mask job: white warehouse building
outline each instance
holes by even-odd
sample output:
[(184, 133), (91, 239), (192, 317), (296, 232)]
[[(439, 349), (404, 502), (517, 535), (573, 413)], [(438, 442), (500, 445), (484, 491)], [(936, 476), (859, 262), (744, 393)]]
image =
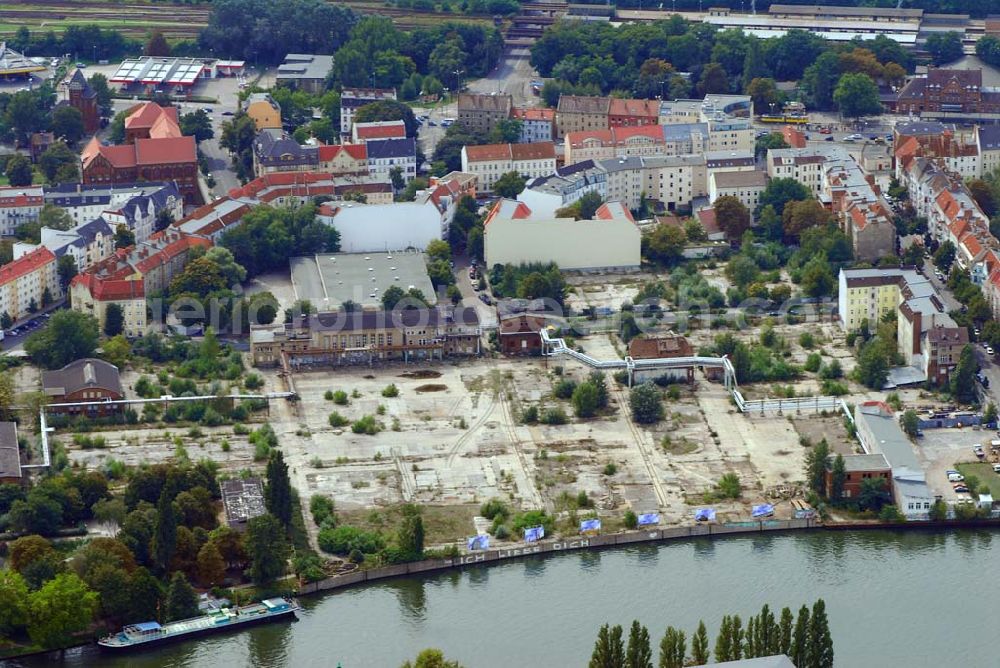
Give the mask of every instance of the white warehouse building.
[(607, 269), (622, 270), (638, 269), (641, 262), (641, 234), (628, 209), (618, 202), (609, 202), (600, 207), (592, 220), (578, 220), (545, 216), (535, 216), (525, 203), (512, 200), (499, 200), (487, 216), (484, 227), (484, 250), (486, 265), (505, 264), (555, 263), (563, 270), (595, 271)]

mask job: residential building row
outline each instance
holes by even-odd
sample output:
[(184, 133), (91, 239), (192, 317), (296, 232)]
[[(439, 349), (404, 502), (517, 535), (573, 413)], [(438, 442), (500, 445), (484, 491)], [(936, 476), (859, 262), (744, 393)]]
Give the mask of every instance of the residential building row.
[(858, 331), (866, 321), (872, 330), (887, 314), (897, 314), (897, 348), (904, 360), (904, 365), (919, 372), (906, 378), (908, 382), (928, 381), (938, 385), (946, 383), (957, 365), (962, 349), (969, 343), (968, 328), (958, 326), (948, 313), (943, 301), (930, 281), (914, 268), (897, 268), (893, 269), (842, 269), (839, 275), (838, 315), (845, 331)]
[(657, 208), (672, 212), (691, 208), (694, 200), (709, 194), (709, 181), (715, 174), (726, 172), (752, 172), (756, 169), (753, 152), (732, 152), (724, 151), (699, 154), (636, 156), (599, 160), (587, 160), (565, 166), (529, 182), (518, 198), (540, 214), (551, 215), (558, 209), (570, 205), (587, 192), (597, 192), (605, 200), (618, 201), (630, 209), (639, 209), (644, 198)]
[(474, 178), (459, 174), (452, 180), (439, 179), (426, 191), (420, 192), (414, 202), (394, 203), (391, 186), (387, 183), (370, 183), (365, 176), (357, 179), (312, 172), (269, 173), (192, 212), (172, 225), (127, 248), (113, 249), (99, 261), (92, 263), (72, 280), (70, 290), (72, 308), (94, 315), (103, 328), (108, 307), (115, 303), (125, 312), (125, 334), (131, 337), (142, 335), (148, 327), (146, 297), (164, 291), (174, 277), (182, 271), (194, 249), (212, 247), (227, 230), (242, 223), (245, 215), (257, 205), (297, 206), (323, 197), (328, 202), (320, 207), (318, 219), (336, 227), (340, 233), (342, 247), (353, 252), (422, 248), (432, 239), (441, 239), (447, 232), (458, 200), (471, 189), (475, 192)]
[(49, 249), (42, 247), (0, 267), (0, 314), (5, 314), (13, 321), (17, 321), (28, 316), (51, 301), (61, 299), (64, 293), (58, 277), (57, 258)]
[[(254, 171), (258, 176), (282, 172), (313, 172), (318, 171), (339, 176), (354, 176), (367, 175), (374, 179), (389, 182), (394, 169), (398, 168), (405, 183), (412, 181), (417, 175), (417, 152), (415, 139), (405, 137), (405, 129), (401, 125), (355, 124), (354, 131), (363, 141), (336, 145), (326, 145), (317, 143), (302, 145), (279, 129), (266, 129), (257, 134), (253, 144), (253, 159)], [(370, 131), (359, 130), (359, 125), (371, 125)], [(380, 135), (365, 139), (366, 135)], [(401, 129), (403, 136), (398, 136)]]
[(515, 172), (528, 179), (532, 179), (552, 174), (556, 167), (555, 146), (550, 142), (537, 142), (539, 143), (471, 145), (464, 146), (461, 152), (462, 172), (476, 175), (478, 192), (491, 193), (497, 180), (506, 173)]

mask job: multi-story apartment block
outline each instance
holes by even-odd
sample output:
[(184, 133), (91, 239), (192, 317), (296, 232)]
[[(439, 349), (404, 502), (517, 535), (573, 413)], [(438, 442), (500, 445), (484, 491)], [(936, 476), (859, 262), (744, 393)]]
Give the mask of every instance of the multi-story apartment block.
[(492, 192), (494, 184), (503, 174), (514, 171), (529, 179), (533, 179), (552, 174), (555, 169), (555, 146), (551, 143), (542, 142), (529, 144), (502, 144), (471, 146), (465, 146), (462, 150), (462, 172), (474, 174), (478, 177), (478, 192)]
[(467, 128), (474, 134), (482, 136), (488, 135), (499, 121), (509, 119), (513, 108), (512, 97), (506, 94), (492, 95), (465, 93), (459, 93), (457, 105), (457, 122)]
[(769, 149), (767, 156), (767, 172), (769, 178), (791, 178), (808, 187), (814, 196), (818, 197), (823, 193), (824, 183), (825, 165), (827, 161), (849, 159), (847, 152), (843, 148), (836, 146), (817, 146), (804, 149)]
[(827, 161), (824, 179), (824, 201), (828, 201), (833, 212), (837, 216), (841, 229), (851, 242), (855, 259), (875, 263), (880, 259), (896, 253), (896, 232), (891, 209), (876, 185), (873, 177), (866, 175), (852, 158)]
[(393, 170), (398, 169), (405, 183), (412, 181), (417, 176), (417, 159), (416, 140), (412, 138), (394, 138), (367, 142), (366, 146), (369, 175), (375, 180), (390, 180)]
[(858, 330), (865, 321), (872, 327), (885, 315), (894, 313), (897, 317), (897, 346), (905, 364), (918, 370), (925, 379), (937, 384), (945, 383), (957, 364), (961, 350), (968, 342), (967, 328), (958, 327), (950, 316), (930, 281), (914, 269), (901, 268), (897, 269), (873, 269), (841, 270), (839, 277), (838, 314), (845, 329), (849, 331)]
[(630, 127), (654, 125), (658, 125), (659, 107), (659, 102), (655, 100), (611, 98), (608, 113), (608, 127)]
[(397, 100), (396, 89), (358, 88), (344, 88), (341, 93), (340, 118), (340, 130), (342, 137), (351, 135), (354, 117), (358, 108), (372, 103), (389, 100)]
[(17, 227), (22, 224), (35, 222), (44, 204), (43, 188), (39, 186), (27, 186), (23, 187), (10, 187), (0, 188), (0, 236), (13, 236)]
[(524, 191), (518, 195), (517, 200), (526, 204), (536, 215), (554, 217), (557, 210), (571, 205), (588, 192), (595, 192), (604, 200), (609, 199), (608, 182), (611, 176), (609, 172), (592, 161), (585, 161), (556, 169), (552, 174), (540, 177), (528, 182)]
[(555, 137), (555, 110), (547, 108), (535, 107), (526, 108), (518, 107), (512, 109), (512, 119), (522, 122), (519, 143), (552, 142)]
[(1000, 114), (1000, 92), (988, 88), (984, 90), (982, 70), (966, 70), (931, 68), (924, 77), (915, 77), (908, 82), (900, 92), (897, 99), (897, 111), (901, 114), (920, 115), (925, 114), (933, 116), (945, 113), (982, 114)]
[(49, 249), (41, 247), (5, 265), (0, 268), (0, 314), (5, 314), (15, 321), (27, 316), (47, 303), (47, 298), (54, 301), (59, 299), (64, 295), (58, 278), (56, 257)]
[(713, 171), (708, 178), (708, 197), (711, 205), (720, 197), (727, 196), (735, 197), (752, 213), (758, 206), (760, 197), (767, 185), (767, 174), (762, 171)]
[(567, 95), (562, 95), (559, 100), (556, 115), (558, 137), (562, 138), (572, 132), (584, 132), (607, 129), (609, 125), (609, 114), (611, 103), (611, 98)]

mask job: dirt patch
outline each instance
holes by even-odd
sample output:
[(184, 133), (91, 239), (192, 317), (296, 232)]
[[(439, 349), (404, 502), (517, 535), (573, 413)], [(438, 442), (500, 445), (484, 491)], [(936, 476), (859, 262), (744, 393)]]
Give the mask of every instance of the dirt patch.
[(415, 388), (415, 391), (419, 393), (430, 392), (437, 392), (446, 391), (448, 388), (448, 386), (443, 384), (424, 384)]
[(398, 376), (402, 378), (417, 379), (435, 379), (441, 377), (442, 373), (431, 370), (417, 370), (415, 371), (406, 371)]

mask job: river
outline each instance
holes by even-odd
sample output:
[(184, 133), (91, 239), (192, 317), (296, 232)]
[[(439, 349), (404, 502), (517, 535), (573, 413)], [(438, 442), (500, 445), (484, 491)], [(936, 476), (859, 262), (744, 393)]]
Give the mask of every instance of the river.
[(826, 599), (837, 665), (855, 668), (970, 666), (997, 665), (1000, 650), (993, 632), (1000, 581), (992, 570), (1000, 555), (1000, 533), (985, 530), (948, 533), (910, 532), (810, 532), (719, 538), (574, 552), (366, 585), (304, 600), (299, 622), (271, 624), (230, 635), (209, 637), (127, 657), (107, 657), (91, 648), (71, 651), (60, 661), (51, 657), (20, 662), (23, 666), (87, 666), (143, 668), (264, 666), (317, 667), (396, 667), (426, 647), (438, 647), (468, 668), (585, 667), (599, 626), (607, 621), (628, 626), (635, 617), (649, 627), (655, 652), (665, 627), (673, 624), (691, 634), (700, 619), (706, 620), (712, 644), (722, 614), (754, 615), (766, 601), (777, 612), (786, 605), (795, 609), (820, 597)]

